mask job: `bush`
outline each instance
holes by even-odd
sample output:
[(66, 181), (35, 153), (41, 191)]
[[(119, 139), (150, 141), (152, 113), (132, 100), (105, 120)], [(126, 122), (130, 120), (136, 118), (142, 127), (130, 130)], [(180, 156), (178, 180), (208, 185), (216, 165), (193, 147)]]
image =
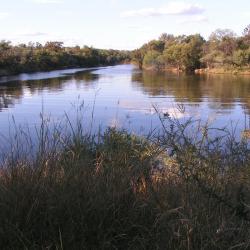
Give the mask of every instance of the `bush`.
[(230, 136), (209, 138), (209, 128), (201, 127), (194, 133), (187, 133), (187, 128), (194, 125), (191, 121), (181, 124), (176, 120), (162, 117), (163, 131), (159, 136), (139, 137), (122, 130), (110, 129), (95, 136), (84, 134), (81, 126), (77, 126), (78, 130), (66, 135), (56, 128), (52, 131), (43, 125), (39, 134), (39, 145), (36, 152), (24, 154), (21, 147), (16, 147), (18, 152), (13, 151), (10, 156), (6, 157), (1, 169), (0, 180), (0, 249), (202, 249), (245, 249), (249, 248), (250, 224), (250, 195), (250, 164), (249, 149), (245, 140), (238, 142)]

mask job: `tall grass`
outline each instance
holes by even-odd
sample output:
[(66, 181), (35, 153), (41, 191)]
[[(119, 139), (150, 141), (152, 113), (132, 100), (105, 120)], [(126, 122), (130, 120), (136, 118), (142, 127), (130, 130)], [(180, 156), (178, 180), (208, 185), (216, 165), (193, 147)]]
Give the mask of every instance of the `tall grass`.
[[(202, 126), (189, 120), (183, 124), (165, 115), (162, 119), (162, 134), (139, 137), (124, 130), (109, 128), (105, 132), (94, 135), (85, 133), (80, 122), (75, 126), (68, 121), (71, 132), (64, 133), (61, 126), (49, 127), (44, 120), (41, 127), (37, 131), (38, 145), (35, 150), (27, 150), (34, 144), (28, 134), (23, 132), (16, 137), (11, 145), (13, 149), (5, 158), (0, 171), (0, 249), (7, 249), (209, 249), (250, 249), (250, 157), (248, 143), (244, 140), (238, 141), (225, 131), (224, 136), (210, 138), (210, 126)], [(187, 128), (196, 128), (195, 132)]]

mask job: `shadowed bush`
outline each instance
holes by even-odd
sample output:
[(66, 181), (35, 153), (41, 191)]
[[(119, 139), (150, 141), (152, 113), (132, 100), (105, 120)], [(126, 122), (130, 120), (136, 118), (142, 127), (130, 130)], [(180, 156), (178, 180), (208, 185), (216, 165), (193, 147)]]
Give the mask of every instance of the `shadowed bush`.
[(182, 124), (169, 118), (167, 125), (162, 119), (163, 133), (157, 137), (152, 135), (147, 138), (138, 137), (125, 131), (120, 131), (111, 128), (95, 136), (85, 135), (80, 127), (70, 135), (65, 136), (56, 129), (49, 134), (47, 126), (42, 126), (39, 135), (39, 147), (35, 155), (12, 153), (2, 165), (0, 176), (0, 248), (5, 249), (248, 249), (250, 245), (250, 175), (250, 159), (247, 141), (238, 142), (231, 137), (210, 139), (208, 135), (209, 128), (199, 128), (199, 133), (185, 133), (190, 123)]

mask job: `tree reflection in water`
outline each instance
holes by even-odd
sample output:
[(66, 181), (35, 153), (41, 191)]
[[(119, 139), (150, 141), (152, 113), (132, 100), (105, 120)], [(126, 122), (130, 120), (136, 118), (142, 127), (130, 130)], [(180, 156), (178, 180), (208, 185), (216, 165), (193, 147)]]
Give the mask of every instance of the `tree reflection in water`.
[(96, 83), (99, 78), (99, 74), (95, 74), (90, 71), (86, 71), (82, 72), (78, 72), (74, 74), (65, 74), (65, 76), (61, 77), (45, 79), (38, 80), (16, 81), (12, 81), (0, 84), (0, 112), (14, 106), (16, 102), (20, 101), (23, 98), (24, 94), (28, 92), (31, 96), (42, 91), (47, 90), (52, 93), (57, 92), (63, 89), (67, 85), (69, 81), (73, 82), (77, 86), (83, 86), (87, 88), (93, 87)]
[(177, 103), (183, 102), (187, 105), (199, 105), (203, 102), (209, 100), (209, 108), (214, 109), (231, 109), (235, 107), (235, 105), (239, 103), (243, 108), (247, 114), (250, 114), (250, 76), (218, 75), (194, 75), (178, 74), (167, 72), (159, 73), (161, 72), (155, 72), (143, 71), (141, 72), (135, 71), (132, 76), (132, 81), (135, 88), (139, 89), (149, 96), (173, 96)]

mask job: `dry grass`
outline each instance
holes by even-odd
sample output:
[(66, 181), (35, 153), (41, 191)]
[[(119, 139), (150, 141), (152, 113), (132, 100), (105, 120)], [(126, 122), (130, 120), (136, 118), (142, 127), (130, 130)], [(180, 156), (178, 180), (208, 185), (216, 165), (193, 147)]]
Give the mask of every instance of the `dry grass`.
[[(43, 125), (38, 133), (39, 143), (38, 152), (33, 155), (17, 146), (3, 164), (0, 177), (0, 249), (7, 249), (205, 249), (250, 249), (250, 161), (248, 145), (245, 141), (237, 142), (232, 137), (208, 139), (208, 128), (202, 128), (203, 134), (195, 138), (185, 133), (188, 124), (181, 125), (176, 121), (170, 121), (170, 127), (163, 122), (163, 131), (160, 137), (151, 136), (146, 139), (121, 131), (109, 128), (105, 133), (95, 136), (85, 135), (80, 125), (67, 136), (57, 129), (51, 131)], [(18, 145), (16, 140), (13, 145)]]

